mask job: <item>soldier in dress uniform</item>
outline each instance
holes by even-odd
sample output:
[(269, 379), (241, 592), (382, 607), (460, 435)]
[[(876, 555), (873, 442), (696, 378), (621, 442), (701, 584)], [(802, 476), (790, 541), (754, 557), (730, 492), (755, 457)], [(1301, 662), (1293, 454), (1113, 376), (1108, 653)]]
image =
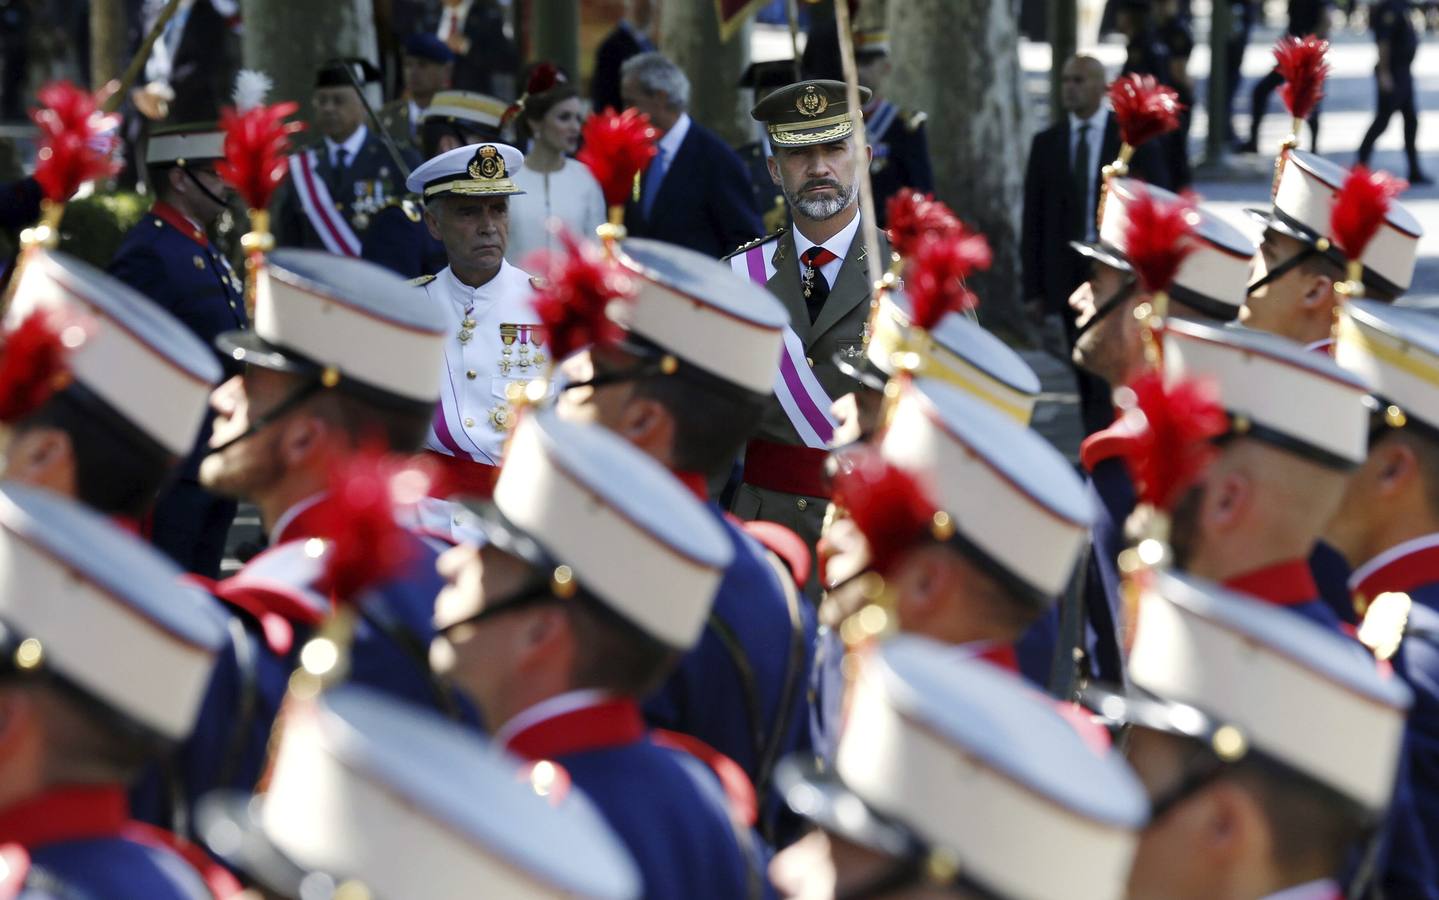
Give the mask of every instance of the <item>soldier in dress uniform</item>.
[[(712, 500), (711, 485), (723, 483), (749, 434), (756, 428), (777, 373), (781, 332), (788, 320), (783, 307), (766, 291), (730, 271), (727, 265), (685, 248), (644, 239), (625, 240), (616, 257), (637, 281), (638, 299), (615, 316), (626, 332), (619, 345), (591, 347), (567, 359), (562, 366), (563, 388), (556, 406), (561, 419), (597, 422), (629, 440), (675, 473), (721, 523), (733, 551), (699, 644), (686, 655), (662, 688), (645, 702), (646, 717), (652, 724), (696, 736), (743, 766), (761, 799), (764, 832), (774, 835), (778, 801), (768, 790), (774, 763), (808, 744), (808, 706), (805, 693), (815, 634), (814, 608), (798, 593), (791, 568), (765, 551), (766, 534), (750, 535)], [(799, 541), (791, 533), (779, 541), (780, 552)], [(677, 362), (667, 373), (664, 359)]]
[(1428, 839), (1431, 858), (1439, 858), (1439, 692), (1435, 675), (1439, 668), (1439, 484), (1439, 319), (1431, 313), (1369, 300), (1349, 300), (1341, 316), (1334, 352), (1338, 364), (1370, 380), (1379, 406), (1373, 418), (1368, 457), (1349, 482), (1339, 512), (1325, 530), (1325, 540), (1338, 551), (1351, 571), (1345, 587), (1364, 623), (1358, 634), (1383, 658), (1392, 658), (1395, 669), (1415, 692), (1415, 707), (1410, 716), (1416, 805)]
[[(395, 197), (374, 216), (362, 242), (362, 257), (386, 267), (407, 279), (436, 275), (447, 263), (444, 245), (424, 224), (422, 197), (408, 191), (401, 197)], [(507, 105), (495, 98), (466, 91), (440, 91), (436, 95), (421, 115), (418, 126), (420, 146), (426, 160), (462, 146), (499, 140), (501, 120)]]
[[(205, 234), (226, 208), (226, 188), (214, 170), (214, 162), (223, 156), (223, 135), (212, 124), (156, 130), (149, 136), (146, 157), (157, 198), (150, 212), (129, 231), (108, 267), (111, 274), (158, 303), (208, 345), (222, 332), (248, 326), (241, 278)], [(210, 420), (208, 416), (174, 483), (168, 486), (158, 499), (150, 525), (150, 539), (188, 571), (209, 578), (218, 577), (227, 533), (236, 511), (234, 501), (208, 493), (198, 484), (198, 470), (208, 437)], [(238, 373), (238, 364), (216, 353), (231, 375)]]
[[(1, 471), (4, 479), (39, 486), (73, 497), (138, 533), (164, 483), (192, 448), (207, 414), (207, 394), (221, 378), (221, 368), (210, 349), (178, 320), (130, 287), (64, 253), (43, 251), (31, 255), (19, 277), (5, 323), (6, 415), (11, 432)], [(14, 367), (32, 364), (22, 358), (20, 333), (46, 321), (58, 361), (57, 371), (43, 375), (46, 384), (24, 387), (30, 379), (18, 377)]]
[(849, 716), (834, 768), (795, 758), (784, 761), (778, 778), (792, 808), (818, 827), (813, 834), (775, 856), (769, 871), (781, 897), (994, 898), (998, 900), (1067, 900), (1074, 897), (1113, 900), (1125, 896), (1126, 879), (1148, 810), (1144, 790), (1098, 726), (1059, 710), (1058, 705), (983, 661), (956, 656), (951, 649), (921, 637), (899, 636), (871, 650), (860, 662)]
[(1088, 689), (1086, 701), (1111, 723), (1128, 726), (1127, 754), (1150, 796), (1152, 812), (1136, 853), (1128, 894), (1136, 900), (1228, 897), (1336, 899), (1346, 896), (1338, 880), (1342, 868), (1385, 818), (1393, 795), (1411, 694), (1399, 679), (1381, 673), (1362, 647), (1329, 629), (1235, 594), (1202, 579), (1160, 572), (1141, 589), (1128, 675), (1133, 686), (1127, 694)]
[(740, 898), (763, 895), (763, 865), (752, 823), (755, 801), (751, 785), (734, 763), (691, 737), (648, 730), (639, 703), (671, 672), (680, 655), (696, 646), (733, 549), (721, 526), (699, 500), (656, 461), (603, 427), (561, 421), (547, 411), (522, 416), (495, 488), (494, 502), (475, 504), (489, 543), (481, 549), (463, 545), (446, 552), (439, 564), (449, 583), (436, 601), (437, 639), (430, 653), (434, 666), (475, 700), (498, 745), (529, 760), (550, 760), (592, 799), (638, 861), (647, 897)]
[[(778, 232), (788, 224), (788, 212), (783, 190), (771, 177), (768, 163), (772, 153), (766, 134), (735, 149), (749, 171), (755, 195), (755, 208), (767, 233)], [(794, 59), (752, 62), (742, 74), (738, 87), (752, 90), (752, 103), (757, 104), (774, 90), (787, 86), (793, 82), (795, 72)]]
[(435, 35), (428, 33), (413, 33), (404, 39), (403, 66), (405, 91), (403, 95), (383, 105), (377, 112), (378, 119), (396, 145), (408, 151), (416, 151), (420, 144), (420, 126), (424, 112), (428, 109), (437, 93), (449, 89), (455, 57), (454, 52)]
[[(315, 110), (314, 130), (319, 133), (318, 141), (290, 156), (290, 177), (276, 196), (274, 232), (279, 246), (321, 249), (347, 256), (360, 256), (363, 239), (374, 216), (402, 191), (404, 172), (398, 170), (394, 159), (383, 143), (387, 137), (371, 132), (358, 86), (378, 81), (379, 71), (365, 59), (349, 58), (328, 61), (317, 70), (312, 100)], [(403, 161), (411, 167), (419, 162), (413, 152), (402, 152)]]
[(130, 820), (126, 790), (143, 766), (162, 757), (192, 726), (225, 633), (225, 616), (211, 598), (179, 583), (180, 570), (157, 552), (97, 515), (48, 491), (8, 483), (0, 487), (0, 552), (8, 562), (0, 573), (0, 742), (0, 837), (5, 865), (1, 879), (7, 896), (136, 898), (190, 900), (230, 895), (240, 887), (227, 873), (215, 872), (202, 852), (168, 833)]
[[(198, 727), (176, 766), (180, 801), (190, 803), (214, 787), (252, 788), (264, 765), (268, 735), (301, 647), (331, 610), (330, 596), (323, 589), (324, 545), (319, 541), (334, 469), (362, 446), (375, 446), (389, 453), (413, 453), (419, 448), (438, 399), (445, 317), (436, 303), (410, 293), (401, 279), (371, 264), (312, 251), (282, 250), (270, 254), (257, 289), (256, 328), (222, 334), (216, 344), (247, 367), (215, 390), (210, 401), (217, 412), (208, 455), (201, 464), (201, 481), (209, 490), (255, 503), (271, 547), (212, 589), (239, 617), (245, 650), (212, 688)], [(467, 713), (430, 675), (424, 649), (432, 636), (431, 613), (441, 583), (433, 570), (438, 551), (414, 534), (401, 572), (362, 595), (349, 678), (414, 704), (462, 716)]]
[(582, 792), (568, 785), (553, 762), (528, 763), (496, 750), (472, 732), (363, 688), (347, 685), (324, 693), (297, 709), (280, 735), (274, 770), (263, 795), (213, 795), (200, 808), (200, 832), (216, 836), (210, 848), (237, 869), (279, 897), (309, 897), (320, 883), (340, 887), (333, 896), (439, 898), (483, 894), (498, 897), (583, 897), (598, 900), (635, 900), (642, 893), (639, 873), (627, 850)]
[[(870, 149), (856, 145), (843, 82), (805, 81), (774, 91), (753, 108), (752, 117), (764, 123), (775, 151), (769, 165), (772, 180), (784, 189), (794, 226), (745, 245), (728, 258), (735, 270), (764, 285), (783, 302), (791, 318), (774, 399), (764, 415), (758, 435), (746, 447), (743, 479), (731, 507), (740, 518), (772, 520), (793, 530), (812, 548), (818, 538), (829, 493), (823, 473), (835, 422), (830, 413), (833, 398), (852, 391), (852, 382), (834, 362), (836, 353), (855, 360), (862, 356), (871, 295), (866, 258), (868, 251), (861, 236), (857, 168), (870, 160)], [(888, 243), (880, 233), (878, 252), (888, 259)], [(861, 100), (868, 100), (869, 90), (860, 88)]]
[[(1297, 149), (1286, 152), (1277, 192), (1269, 210), (1247, 210), (1265, 229), (1259, 252), (1254, 255), (1254, 276), (1239, 318), (1246, 326), (1286, 337), (1317, 350), (1331, 346), (1333, 326), (1342, 298), (1335, 289), (1344, 278), (1346, 259), (1332, 238), (1330, 214), (1337, 194), (1348, 174), (1343, 167), (1316, 155)], [(1379, 238), (1369, 243), (1362, 259), (1366, 298), (1390, 302), (1410, 289), (1422, 228), (1417, 219), (1401, 205), (1392, 201)]]
[(863, 109), (867, 137), (873, 150), (870, 171), (877, 221), (881, 228), (885, 227), (887, 201), (903, 188), (928, 193), (935, 189), (925, 127), (927, 117), (924, 112), (902, 109), (884, 96), (885, 85), (892, 68), (888, 33), (880, 30), (857, 30), (854, 35), (854, 51), (859, 83), (873, 93)]
[[(834, 518), (825, 531), (825, 582), (829, 592), (820, 610), (825, 630), (814, 673), (812, 737), (818, 759), (833, 759), (843, 717), (843, 622), (879, 598), (894, 629), (958, 646), (1047, 686), (1052, 650), (1047, 647), (1037, 659), (1022, 658), (1016, 642), (1051, 608), (1069, 583), (1093, 516), (1081, 482), (1068, 462), (1046, 441), (969, 391), (931, 377), (895, 383), (898, 391), (876, 445), (838, 455), (835, 485), (845, 487), (839, 506), (850, 515)], [(916, 484), (915, 506), (930, 511), (909, 535), (891, 527), (875, 532), (863, 510), (903, 502), (889, 487), (904, 480)]]
[(407, 183), (411, 192), (424, 197), (426, 228), (445, 245), (450, 264), (438, 273), (415, 280), (414, 294), (427, 297), (448, 321), (440, 374), (442, 397), (424, 446), (446, 469), (456, 486), (486, 495), (514, 424), (515, 404), (532, 380), (545, 378), (549, 361), (543, 333), (531, 303), (533, 287), (531, 276), (505, 259), (508, 243), (508, 197), (522, 192), (511, 177), (523, 164), (523, 155), (516, 148), (500, 143), (481, 143), (453, 149), (434, 157), (413, 172)]

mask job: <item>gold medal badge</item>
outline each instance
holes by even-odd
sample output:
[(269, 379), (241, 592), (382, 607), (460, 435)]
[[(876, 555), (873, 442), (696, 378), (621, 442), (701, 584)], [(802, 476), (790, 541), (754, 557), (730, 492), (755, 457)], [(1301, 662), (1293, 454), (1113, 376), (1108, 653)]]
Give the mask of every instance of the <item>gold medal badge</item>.
[(806, 85), (802, 92), (796, 100), (796, 108), (803, 116), (814, 117), (824, 114), (829, 104), (828, 98), (820, 92), (815, 85)]

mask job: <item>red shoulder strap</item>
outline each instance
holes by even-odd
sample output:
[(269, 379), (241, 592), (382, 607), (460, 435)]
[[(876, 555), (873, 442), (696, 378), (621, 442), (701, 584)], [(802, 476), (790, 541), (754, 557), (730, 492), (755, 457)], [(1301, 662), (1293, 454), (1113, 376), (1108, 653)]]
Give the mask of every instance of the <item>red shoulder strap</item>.
[(650, 733), (652, 741), (657, 745), (689, 754), (703, 762), (716, 774), (726, 795), (731, 813), (746, 825), (752, 827), (757, 820), (757, 801), (754, 789), (743, 769), (734, 761), (694, 736), (662, 729), (653, 729)]
[(138, 843), (172, 852), (186, 861), (201, 877), (216, 900), (226, 900), (242, 893), (244, 888), (234, 875), (212, 859), (196, 845), (175, 834), (143, 822), (129, 821), (123, 831), (123, 836)]
[(809, 547), (799, 535), (789, 528), (774, 522), (756, 520), (736, 522), (746, 533), (781, 559), (789, 570), (797, 586), (802, 589), (807, 582), (812, 568), (812, 555)]

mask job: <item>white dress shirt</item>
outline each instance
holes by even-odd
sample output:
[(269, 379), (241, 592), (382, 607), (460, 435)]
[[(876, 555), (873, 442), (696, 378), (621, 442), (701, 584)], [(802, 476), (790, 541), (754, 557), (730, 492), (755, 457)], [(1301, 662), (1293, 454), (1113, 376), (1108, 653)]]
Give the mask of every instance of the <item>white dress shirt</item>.
[(1069, 114), (1070, 134), (1069, 161), (1074, 161), (1081, 128), (1086, 123), (1090, 125), (1090, 130), (1087, 136), (1089, 163), (1089, 194), (1086, 200), (1087, 223), (1086, 240), (1092, 242), (1097, 240), (1096, 224), (1100, 167), (1110, 161), (1101, 159), (1105, 128), (1107, 124), (1108, 111), (1102, 104), (1097, 111), (1087, 119), (1081, 119), (1073, 113)]
[(342, 142), (337, 143), (326, 136), (324, 141), (329, 165), (333, 168), (337, 168), (337, 152), (342, 149), (346, 152), (345, 163), (347, 167), (353, 164), (367, 137), (368, 131), (367, 126), (362, 123), (351, 135)]
[[(819, 273), (824, 277), (829, 288), (833, 289), (837, 277), (860, 227), (860, 216), (857, 211), (848, 225), (820, 245), (831, 251), (837, 258), (819, 267)], [(794, 228), (794, 237), (797, 254), (797, 261), (802, 273), (804, 268), (803, 257), (804, 253), (815, 246), (815, 242), (806, 237), (800, 229)]]

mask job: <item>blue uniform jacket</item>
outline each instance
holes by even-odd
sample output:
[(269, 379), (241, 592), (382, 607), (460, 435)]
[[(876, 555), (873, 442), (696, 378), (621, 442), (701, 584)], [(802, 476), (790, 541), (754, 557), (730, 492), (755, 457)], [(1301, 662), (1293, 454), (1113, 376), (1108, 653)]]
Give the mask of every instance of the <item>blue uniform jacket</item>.
[(423, 220), (414, 221), (401, 205), (391, 205), (379, 212), (373, 219), (362, 240), (361, 257), (387, 268), (408, 279), (437, 273), (449, 264), (443, 243), (431, 235)]
[(646, 899), (735, 900), (768, 895), (765, 849), (751, 829), (733, 819), (724, 787), (706, 763), (680, 749), (660, 744), (645, 728), (638, 708), (630, 701), (613, 699), (565, 712), (532, 725), (506, 740), (507, 748), (525, 758), (554, 760), (566, 770), (573, 784), (585, 792), (630, 851), (643, 875)]
[(656, 726), (693, 735), (741, 765), (759, 793), (763, 828), (768, 834), (782, 802), (767, 789), (773, 764), (788, 754), (809, 748), (807, 684), (814, 653), (815, 617), (812, 605), (795, 591), (786, 592), (763, 547), (724, 515), (718, 504), (710, 503), (711, 513), (722, 523), (734, 549), (734, 559), (724, 573), (709, 621), (698, 645), (685, 655), (665, 685), (643, 705), (647, 720)]

